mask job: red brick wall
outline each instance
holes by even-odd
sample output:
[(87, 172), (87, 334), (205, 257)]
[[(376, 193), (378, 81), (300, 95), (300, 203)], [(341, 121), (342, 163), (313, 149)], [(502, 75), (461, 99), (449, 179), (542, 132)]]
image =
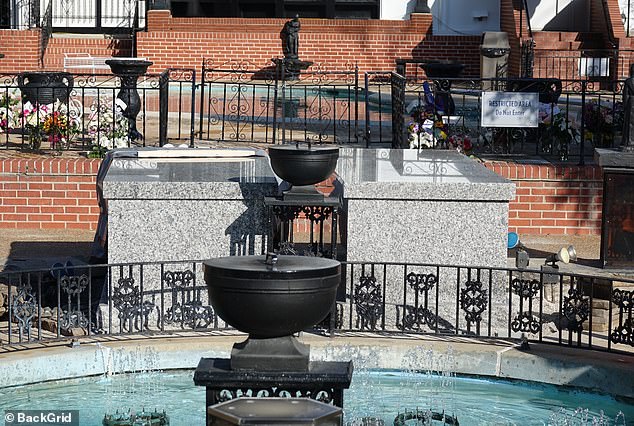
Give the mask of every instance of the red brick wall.
[[(87, 53), (95, 57), (110, 57), (114, 56), (129, 57), (132, 55), (132, 44), (131, 40), (124, 40), (100, 38), (69, 38), (57, 37), (49, 39), (44, 59), (44, 68), (50, 70), (63, 70), (64, 54), (82, 54)], [(67, 71), (81, 73), (92, 72), (92, 70), (83, 68), (85, 69), (70, 69)], [(96, 72), (109, 73), (109, 70), (99, 70)]]
[[(520, 22), (520, 13), (514, 10), (513, 7), (512, 0), (501, 0), (500, 5), (500, 26), (501, 31), (507, 32), (511, 51), (509, 58), (509, 65), (508, 76), (517, 76), (520, 72), (520, 62), (521, 58), (520, 49), (520, 40), (519, 35), (521, 26), (522, 24), (524, 29), (527, 26)], [(522, 36), (527, 37), (526, 31), (523, 31)]]
[[(0, 159), (0, 228), (79, 229), (95, 229), (99, 212), (96, 199), (95, 182), (100, 160), (84, 159), (53, 159), (36, 160)], [(486, 162), (486, 166), (493, 171), (513, 181), (516, 185), (517, 196), (510, 205), (509, 228), (523, 235), (600, 235), (601, 227), (602, 191), (602, 178), (600, 169), (595, 166), (578, 167), (566, 166), (523, 165), (503, 162)]]
[(87, 159), (70, 159), (53, 158), (36, 160), (14, 159), (0, 159), (0, 228), (34, 229), (96, 229), (99, 212), (95, 190), (96, 174), (101, 160)]
[[(432, 36), (431, 14), (414, 14), (410, 20), (348, 20), (302, 19), (300, 37), (300, 58), (327, 65), (329, 69), (342, 69), (348, 65), (358, 63), (361, 71), (380, 70), (394, 70), (396, 58), (455, 59), (467, 64), (465, 74), (470, 76), (479, 75), (479, 36)], [(218, 65), (231, 61), (252, 62), (255, 69), (271, 66), (270, 58), (282, 56), (280, 33), (285, 19), (201, 18), (172, 18), (167, 11), (149, 11), (148, 16), (148, 32), (138, 33), (137, 54), (154, 62), (153, 72), (169, 67), (200, 68), (203, 58), (208, 58)]]
[(501, 162), (487, 162), (486, 166), (498, 174), (511, 180), (516, 184), (516, 198), (510, 203), (509, 220), (509, 229), (523, 235), (600, 235), (601, 229), (602, 196), (603, 188), (601, 170), (595, 166), (578, 167), (574, 166), (563, 166), (525, 165)]
[(11, 73), (30, 70), (37, 70), (40, 66), (39, 60), (40, 50), (40, 32), (38, 29), (30, 30), (8, 30), (4, 29), (0, 31), (0, 53), (5, 54), (4, 58), (0, 59), (0, 72), (5, 73)]

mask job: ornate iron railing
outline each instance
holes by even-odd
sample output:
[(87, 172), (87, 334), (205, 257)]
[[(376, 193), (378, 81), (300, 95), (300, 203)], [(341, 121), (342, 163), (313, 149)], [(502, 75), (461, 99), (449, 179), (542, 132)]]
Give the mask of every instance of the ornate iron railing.
[[(401, 131), (398, 125), (403, 124), (404, 137), (409, 139), (409, 146), (421, 148), (457, 148), (451, 139), (461, 141), (466, 136), (470, 141), (470, 149), (464, 151), (478, 155), (539, 155), (554, 161), (575, 161), (582, 164), (593, 155), (594, 147), (615, 147), (619, 145), (623, 122), (622, 95), (623, 80), (615, 80), (607, 84), (603, 81), (587, 79), (566, 80), (550, 79), (520, 79), (516, 78), (494, 79), (465, 78), (427, 79), (416, 68), (401, 68), (406, 74), (404, 101), (405, 108), (401, 117), (393, 117), (394, 100), (391, 96), (392, 84), (379, 73), (366, 73), (366, 122), (368, 146), (379, 143), (388, 144), (400, 136), (393, 133)], [(539, 92), (540, 96), (538, 128), (505, 128), (483, 127), (481, 119), (481, 102), (483, 93), (492, 89), (499, 91)], [(450, 96), (455, 104), (455, 113), (448, 115), (437, 100)], [(423, 109), (429, 120), (426, 124), (427, 130), (422, 132), (420, 114)], [(432, 129), (432, 124), (443, 131)]]
[(231, 62), (216, 64), (209, 60), (203, 60), (200, 87), (199, 136), (203, 139), (238, 142), (252, 142), (271, 143), (293, 141), (320, 143), (342, 143), (357, 142), (359, 137), (359, 77), (358, 68), (351, 66), (344, 70), (330, 70), (316, 64), (292, 79), (287, 79), (277, 66), (259, 67), (248, 61)]
[(126, 129), (126, 122), (119, 112), (126, 107), (117, 101), (121, 83), (118, 77), (111, 74), (29, 73), (0, 75), (0, 148), (29, 149), (36, 151), (75, 150), (108, 149), (129, 146), (162, 146), (167, 142), (193, 144), (195, 114), (195, 69), (172, 69), (156, 74), (147, 74), (140, 77), (137, 85), (141, 100), (141, 110), (137, 118), (137, 125), (142, 135), (141, 139), (131, 140)]
[[(547, 270), (390, 263), (355, 263), (344, 263), (338, 299), (330, 317), (314, 329), (334, 334), (349, 331), (376, 332), (391, 335), (404, 334), (424, 334), (486, 338), (520, 339), (581, 348), (611, 351), (634, 348), (634, 280), (558, 272), (552, 269)], [(2, 293), (0, 308), (0, 347), (92, 336), (169, 333), (185, 330), (224, 330), (229, 328), (217, 315), (210, 304), (199, 260), (179, 262), (60, 266), (49, 269), (28, 271), (6, 270), (0, 273)]]

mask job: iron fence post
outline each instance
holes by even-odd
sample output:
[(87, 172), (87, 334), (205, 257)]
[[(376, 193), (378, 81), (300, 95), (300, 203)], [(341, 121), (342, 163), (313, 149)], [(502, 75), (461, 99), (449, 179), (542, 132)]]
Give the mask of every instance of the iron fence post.
[(161, 147), (167, 143), (167, 129), (169, 114), (169, 79), (170, 69), (166, 69), (160, 74), (159, 81), (159, 145)]
[(355, 63), (355, 125), (354, 123), (355, 131), (354, 130), (355, 138), (355, 142), (358, 143), (359, 141), (359, 134), (358, 130), (359, 112), (358, 103), (359, 99), (358, 95), (359, 85), (359, 70), (358, 63)]
[(582, 80), (581, 85), (581, 105), (582, 111), (581, 115), (580, 132), (581, 143), (580, 146), (580, 157), (579, 166), (585, 165), (585, 160), (584, 158), (585, 152), (585, 106), (586, 99), (587, 81), (586, 80)]
[(274, 87), (273, 110), (273, 119), (272, 140), (272, 144), (275, 145), (277, 138), (277, 114), (278, 94), (279, 86), (278, 88), (280, 72), (280, 67), (279, 62), (276, 62), (276, 67), (274, 75)]
[(194, 147), (195, 122), (195, 109), (196, 79), (196, 70), (192, 68), (192, 82), (191, 86), (190, 121), (190, 147)]
[(365, 129), (364, 136), (366, 143), (366, 148), (370, 148), (371, 138), (370, 120), (369, 103), (369, 74), (366, 72), (364, 76), (365, 91), (364, 95), (365, 99)]
[(205, 69), (206, 65), (204, 57), (203, 59), (201, 69), (201, 80), (200, 101), (199, 124), (199, 138), (202, 138), (203, 130), (204, 105), (205, 80)]

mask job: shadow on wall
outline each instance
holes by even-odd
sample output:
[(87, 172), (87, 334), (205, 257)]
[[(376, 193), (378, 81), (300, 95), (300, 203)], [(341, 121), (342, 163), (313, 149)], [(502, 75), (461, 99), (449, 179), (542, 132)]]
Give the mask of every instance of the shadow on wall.
[[(572, 0), (567, 4), (561, 6), (562, 1), (556, 4), (550, 0), (527, 0), (529, 14), (541, 30), (546, 31), (564, 31), (585, 32), (590, 30), (589, 0)], [(552, 17), (548, 16), (549, 12)]]

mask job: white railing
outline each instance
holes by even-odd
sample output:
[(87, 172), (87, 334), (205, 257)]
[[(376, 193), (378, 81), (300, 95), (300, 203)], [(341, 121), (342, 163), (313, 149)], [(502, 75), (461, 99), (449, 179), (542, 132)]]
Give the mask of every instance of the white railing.
[[(144, 28), (145, 22), (146, 0), (54, 0), (52, 4), (52, 29), (62, 28), (66, 29), (79, 28), (102, 28), (106, 29), (119, 28), (133, 28), (136, 24), (137, 28)], [(16, 0), (12, 14), (12, 27), (18, 29), (26, 29), (40, 25), (39, 19), (44, 16), (48, 2), (44, 1), (24, 0)], [(135, 13), (139, 22), (135, 23)], [(39, 3), (39, 15), (37, 8)]]

